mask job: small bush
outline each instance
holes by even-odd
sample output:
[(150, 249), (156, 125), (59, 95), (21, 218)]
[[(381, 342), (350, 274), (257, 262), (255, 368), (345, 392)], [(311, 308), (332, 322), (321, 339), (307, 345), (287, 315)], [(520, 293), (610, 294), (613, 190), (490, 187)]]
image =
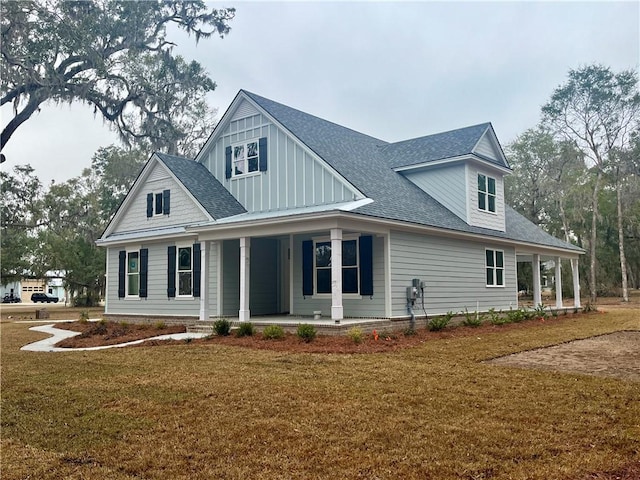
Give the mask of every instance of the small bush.
[(481, 318), (477, 312), (469, 312), (465, 307), (465, 313), (464, 311), (465, 318), (466, 319), (462, 322), (464, 326), (477, 327), (481, 325), (483, 321), (482, 316)]
[(412, 336), (416, 335), (417, 332), (416, 331), (414, 328), (408, 327), (410, 328), (405, 329), (403, 333), (404, 333), (405, 336)]
[(519, 309), (513, 310), (511, 308), (507, 314), (507, 319), (509, 322), (516, 323), (520, 322), (524, 319), (523, 310)]
[(122, 322), (119, 322), (120, 327), (126, 332), (129, 329), (130, 325), (129, 323), (125, 321), (120, 321)]
[(243, 322), (239, 324), (238, 329), (236, 332), (236, 336), (238, 337), (251, 336), (255, 333), (255, 328), (252, 323), (248, 322)]
[(163, 321), (159, 321), (154, 324), (154, 328), (158, 330), (162, 330), (166, 328), (166, 323)]
[(545, 321), (548, 317), (548, 313), (545, 307), (542, 303), (539, 305), (534, 309), (535, 315), (537, 318), (541, 318)]
[(217, 336), (228, 336), (230, 332), (231, 326), (230, 322), (228, 320), (224, 319), (219, 319), (214, 322), (213, 329)]
[(297, 329), (297, 334), (303, 341), (307, 343), (311, 342), (315, 338), (317, 333), (315, 327), (309, 324), (300, 324)]
[(88, 321), (89, 317), (89, 312), (86, 310), (82, 310), (79, 314), (79, 322), (81, 323), (85, 323)]
[(438, 331), (442, 330), (447, 327), (453, 317), (453, 312), (449, 311), (445, 315), (433, 317), (430, 321), (427, 327), (430, 331)]
[(494, 325), (503, 325), (507, 323), (509, 323), (509, 321), (508, 317), (502, 314), (502, 311), (497, 312), (494, 308), (491, 308), (488, 313), (490, 323)]
[(285, 333), (283, 328), (278, 325), (270, 325), (265, 327), (262, 334), (263, 338), (272, 340), (284, 338)]
[(354, 343), (359, 344), (363, 341), (363, 334), (362, 330), (358, 327), (352, 327), (347, 333), (347, 335)]

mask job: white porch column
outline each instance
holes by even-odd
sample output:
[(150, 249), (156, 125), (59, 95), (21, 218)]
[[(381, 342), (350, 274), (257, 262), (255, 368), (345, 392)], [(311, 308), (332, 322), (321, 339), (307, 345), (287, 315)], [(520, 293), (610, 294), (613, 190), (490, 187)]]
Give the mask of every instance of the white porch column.
[(533, 254), (533, 259), (532, 263), (533, 271), (533, 299), (534, 307), (538, 307), (542, 303), (541, 290), (540, 267), (540, 254)]
[(209, 242), (201, 242), (200, 250), (201, 260), (200, 291), (200, 305), (199, 320), (207, 320), (209, 317), (209, 276), (210, 278), (209, 269), (209, 265), (210, 251)]
[(332, 298), (331, 315), (332, 319), (338, 322), (343, 319), (342, 288), (342, 229), (331, 229), (331, 258)]
[(250, 296), (250, 238), (246, 237), (242, 237), (240, 240), (240, 299), (239, 320), (242, 322), (246, 322), (250, 320), (249, 300)]
[(572, 269), (573, 282), (574, 298), (574, 306), (577, 308), (581, 308), (580, 293), (579, 272), (578, 267), (578, 258), (574, 259), (571, 259)]
[(561, 258), (556, 256), (555, 261), (555, 279), (556, 301), (556, 308), (563, 308), (562, 299), (562, 290), (561, 267)]

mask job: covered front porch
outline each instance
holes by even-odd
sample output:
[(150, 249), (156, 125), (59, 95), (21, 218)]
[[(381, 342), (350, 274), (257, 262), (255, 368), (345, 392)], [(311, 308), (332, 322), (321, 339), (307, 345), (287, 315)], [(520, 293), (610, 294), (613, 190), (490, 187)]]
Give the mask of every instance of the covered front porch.
[[(516, 256), (516, 264), (519, 271), (523, 265), (527, 265), (531, 267), (530, 278), (533, 298), (532, 301), (533, 309), (543, 305), (543, 290), (546, 288), (554, 291), (554, 303), (553, 308), (559, 310), (569, 307), (571, 305), (565, 305), (563, 293), (563, 277), (562, 260), (569, 261), (572, 279), (573, 301), (571, 306), (574, 308), (581, 308), (579, 272), (577, 256), (562, 256), (536, 252), (517, 251)], [(552, 274), (551, 281), (543, 275), (542, 271), (547, 271)], [(544, 305), (550, 307), (552, 305)]]

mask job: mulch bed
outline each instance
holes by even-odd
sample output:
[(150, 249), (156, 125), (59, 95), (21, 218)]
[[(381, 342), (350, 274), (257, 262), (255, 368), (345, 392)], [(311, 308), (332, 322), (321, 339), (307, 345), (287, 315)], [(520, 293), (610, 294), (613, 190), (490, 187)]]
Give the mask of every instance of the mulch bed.
[[(463, 326), (449, 327), (437, 332), (431, 332), (421, 326), (412, 335), (401, 331), (393, 332), (378, 330), (377, 341), (372, 334), (363, 334), (361, 343), (355, 343), (348, 335), (318, 335), (313, 341), (306, 343), (295, 334), (287, 333), (283, 339), (264, 339), (261, 333), (243, 337), (236, 337), (233, 332), (228, 336), (212, 336), (200, 339), (170, 340), (150, 340), (143, 342), (141, 346), (179, 345), (190, 344), (202, 344), (237, 346), (262, 350), (282, 351), (298, 353), (333, 353), (344, 354), (389, 352), (417, 346), (429, 340), (475, 336), (516, 329), (529, 328), (534, 323), (544, 323), (540, 318), (497, 326), (487, 322), (478, 327), (467, 327)], [(79, 336), (64, 340), (56, 345), (57, 347), (75, 348), (117, 344), (172, 333), (180, 333), (186, 331), (184, 326), (166, 326), (162, 328), (152, 325), (125, 324), (104, 322), (74, 322), (56, 325), (57, 327), (82, 332)], [(553, 322), (555, 318), (549, 318), (545, 322)], [(570, 318), (572, 314), (558, 318)]]

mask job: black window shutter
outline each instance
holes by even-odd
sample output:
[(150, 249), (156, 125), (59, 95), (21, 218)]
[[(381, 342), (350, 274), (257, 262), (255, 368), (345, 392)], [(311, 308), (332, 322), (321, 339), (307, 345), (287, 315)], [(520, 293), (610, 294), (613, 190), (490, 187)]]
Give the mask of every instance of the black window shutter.
[(303, 295), (308, 296), (313, 295), (313, 241), (308, 240), (302, 242), (302, 255), (303, 277), (302, 281), (303, 285)]
[(360, 236), (359, 241), (360, 269), (360, 295), (373, 296), (373, 265), (372, 236)]
[(168, 260), (167, 293), (168, 297), (176, 297), (176, 246), (168, 246)]
[(170, 190), (163, 190), (162, 194), (163, 196), (163, 205), (162, 203), (163, 210), (163, 214), (168, 215), (170, 212)]
[(229, 179), (232, 175), (232, 150), (231, 146), (227, 146), (225, 150), (225, 178)]
[(126, 251), (119, 251), (118, 279), (118, 298), (125, 298), (125, 288), (126, 266)]
[(193, 297), (200, 297), (201, 291), (201, 246), (199, 243), (195, 243), (192, 250), (193, 254)]
[(140, 250), (140, 274), (139, 281), (140, 279), (139, 290), (139, 297), (144, 298), (148, 297), (148, 291), (147, 287), (148, 283), (148, 249), (145, 248)]
[(267, 171), (267, 152), (268, 154), (267, 145), (267, 137), (263, 137), (259, 139), (259, 171)]
[(152, 217), (153, 215), (153, 193), (149, 193), (147, 196), (147, 217)]

